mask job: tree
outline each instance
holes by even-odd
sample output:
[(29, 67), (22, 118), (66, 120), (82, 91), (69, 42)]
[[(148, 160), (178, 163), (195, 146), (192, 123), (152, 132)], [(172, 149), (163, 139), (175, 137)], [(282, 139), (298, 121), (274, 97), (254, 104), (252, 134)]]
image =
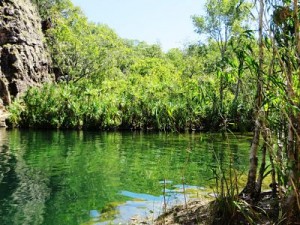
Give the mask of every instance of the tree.
[(286, 120), (287, 140), (283, 143), (286, 143), (285, 149), (287, 158), (286, 167), (285, 181), (284, 185), (290, 188), (284, 203), (287, 208), (288, 206), (291, 210), (286, 211), (287, 215), (287, 224), (291, 224), (298, 220), (297, 216), (300, 210), (299, 200), (300, 180), (300, 161), (299, 157), (300, 153), (300, 101), (299, 102), (300, 94), (299, 88), (300, 76), (299, 57), (300, 52), (299, 23), (298, 1), (294, 0), (292, 1), (279, 1), (275, 2), (272, 18), (272, 30), (274, 38), (274, 57), (276, 58), (281, 69), (277, 76), (279, 74), (284, 84), (280, 89), (282, 94), (281, 97), (285, 103), (281, 110), (283, 111), (284, 118), (282, 119)]
[(230, 54), (228, 50), (229, 40), (234, 36), (240, 33), (244, 30), (243, 27), (243, 22), (249, 14), (250, 6), (248, 3), (243, 0), (208, 0), (206, 3), (206, 16), (194, 16), (193, 21), (196, 28), (196, 32), (202, 35), (207, 35), (209, 40), (217, 43), (219, 54), (219, 59), (217, 63), (217, 71), (219, 75), (219, 97), (218, 112), (223, 118), (224, 112), (223, 104), (224, 98), (224, 92), (227, 86), (225, 76), (226, 78), (226, 69)]
[(51, 17), (51, 10), (53, 7), (53, 6), (61, 4), (67, 1), (65, 0), (31, 0), (36, 6), (42, 19), (45, 20)]
[(263, 98), (263, 72), (264, 54), (263, 31), (264, 6), (264, 0), (259, 0), (259, 17), (258, 34), (259, 56), (259, 60), (257, 70), (257, 76), (256, 80), (257, 84), (257, 91), (256, 96), (254, 116), (255, 122), (255, 127), (252, 141), (250, 151), (250, 165), (249, 169), (247, 182), (246, 186), (243, 191), (243, 195), (244, 194), (250, 195), (252, 199), (257, 197), (261, 193), (257, 193), (261, 190), (257, 190), (256, 183), (257, 179), (258, 158), (257, 155), (260, 138), (260, 134), (262, 125), (263, 109), (262, 110)]
[(128, 48), (123, 40), (120, 39), (112, 29), (105, 25), (97, 24), (88, 21), (80, 9), (81, 8), (76, 7), (68, 0), (63, 0), (65, 1), (53, 5), (50, 11), (53, 24), (53, 27), (47, 31), (47, 40), (50, 48), (54, 66), (54, 70), (57, 80), (75, 83), (87, 78), (92, 79), (95, 85), (100, 83), (108, 76), (117, 76), (122, 75), (125, 71), (128, 63), (125, 55), (128, 54)]

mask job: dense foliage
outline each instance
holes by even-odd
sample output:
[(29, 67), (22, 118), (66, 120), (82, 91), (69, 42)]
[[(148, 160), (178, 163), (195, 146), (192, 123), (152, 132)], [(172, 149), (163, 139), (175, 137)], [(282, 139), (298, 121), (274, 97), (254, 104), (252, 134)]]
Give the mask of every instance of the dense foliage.
[[(102, 129), (140, 129), (173, 130), (196, 129), (219, 130), (225, 128), (237, 130), (247, 130), (251, 129), (252, 104), (255, 91), (250, 80), (252, 76), (249, 67), (245, 62), (246, 54), (242, 60), (237, 45), (243, 39), (249, 47), (252, 40), (243, 38), (243, 28), (236, 29), (237, 39), (231, 39), (226, 48), (226, 57), (219, 49), (218, 43), (212, 40), (205, 44), (188, 46), (185, 50), (172, 49), (165, 53), (161, 49), (159, 45), (149, 45), (143, 42), (121, 39), (115, 32), (105, 25), (90, 23), (79, 8), (75, 7), (69, 0), (52, 1), (48, 0), (34, 1), (37, 5), (43, 18), (50, 20), (52, 27), (45, 32), (53, 60), (53, 70), (57, 79), (57, 84), (48, 84), (41, 88), (33, 88), (27, 92), (23, 98), (16, 101), (10, 108), (12, 115), (10, 121), (15, 126), (30, 127)], [(230, 60), (230, 64), (224, 66)]]

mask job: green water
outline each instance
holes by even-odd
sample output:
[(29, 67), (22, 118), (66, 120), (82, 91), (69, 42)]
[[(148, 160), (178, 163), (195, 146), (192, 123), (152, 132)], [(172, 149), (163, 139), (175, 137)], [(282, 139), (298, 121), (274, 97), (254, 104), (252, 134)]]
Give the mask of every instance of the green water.
[(214, 181), (213, 176), (217, 160), (221, 161), (224, 168), (228, 163), (227, 159), (231, 158), (235, 168), (242, 172), (248, 164), (248, 152), (250, 144), (250, 136), (230, 135), (227, 141), (217, 134), (186, 134), (146, 133), (107, 133), (103, 132), (23, 131), (16, 130), (10, 131), (0, 130), (0, 225), (45, 224), (49, 225), (102, 224), (125, 224), (132, 216), (139, 215), (159, 214), (162, 210), (163, 192), (165, 188), (165, 198), (168, 205), (181, 202), (186, 198), (192, 198), (195, 193), (183, 195), (183, 187), (188, 190), (200, 190), (204, 193), (210, 191)]

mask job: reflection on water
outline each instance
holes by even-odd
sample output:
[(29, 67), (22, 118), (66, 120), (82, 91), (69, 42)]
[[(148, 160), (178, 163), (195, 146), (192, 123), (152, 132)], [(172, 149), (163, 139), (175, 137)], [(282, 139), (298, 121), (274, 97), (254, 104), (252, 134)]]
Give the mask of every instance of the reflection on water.
[(9, 139), (6, 132), (1, 129), (1, 139), (0, 143), (1, 147), (0, 154), (0, 174), (1, 179), (0, 186), (0, 202), (1, 206), (0, 210), (1, 220), (1, 224), (43, 224), (43, 215), (45, 207), (45, 203), (50, 191), (47, 185), (48, 177), (43, 176), (43, 172), (28, 166), (23, 156), (24, 152), (20, 149), (16, 155), (10, 149)]
[(6, 131), (0, 129), (0, 218), (1, 224), (45, 224), (49, 225), (96, 224), (124, 223), (136, 215), (154, 217), (162, 212), (164, 200), (168, 206), (182, 202), (187, 198), (197, 197), (197, 190), (207, 191), (213, 183), (213, 171), (219, 159), (225, 168), (228, 163), (225, 159), (232, 158), (235, 168), (241, 171), (247, 163), (247, 153), (249, 145), (249, 137), (231, 136), (229, 141), (222, 140), (219, 135), (189, 134), (169, 134), (115, 133), (39, 131)]

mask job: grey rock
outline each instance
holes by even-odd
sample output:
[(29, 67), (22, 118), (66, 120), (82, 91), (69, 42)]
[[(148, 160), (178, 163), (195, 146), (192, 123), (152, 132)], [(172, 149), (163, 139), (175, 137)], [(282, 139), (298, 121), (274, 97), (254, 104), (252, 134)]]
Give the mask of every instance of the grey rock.
[(37, 10), (30, 0), (1, 0), (0, 9), (0, 100), (1, 98), (0, 105), (8, 106), (14, 98), (16, 98), (21, 95), (31, 86), (38, 86), (45, 82), (50, 82), (54, 81), (54, 75), (50, 73), (51, 69), (51, 62), (49, 54), (45, 46), (44, 40), (45, 40), (41, 25), (41, 20), (37, 11)]

